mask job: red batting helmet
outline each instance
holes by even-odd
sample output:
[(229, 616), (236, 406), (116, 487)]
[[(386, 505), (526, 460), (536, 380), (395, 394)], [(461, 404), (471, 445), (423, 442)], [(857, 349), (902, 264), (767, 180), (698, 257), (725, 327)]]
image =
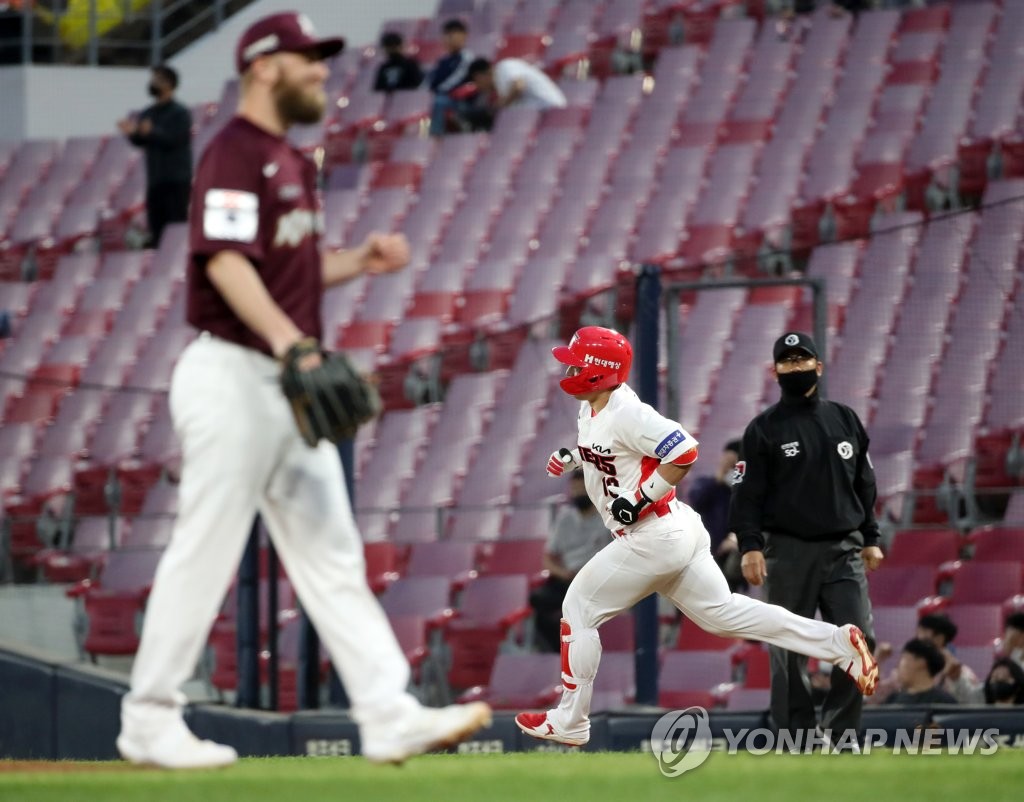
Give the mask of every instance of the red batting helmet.
[(632, 348), (627, 339), (616, 331), (598, 326), (588, 326), (580, 329), (574, 334), (568, 346), (556, 346), (551, 352), (560, 363), (581, 369), (578, 374), (561, 379), (560, 386), (569, 395), (583, 394), (613, 388), (626, 381), (632, 363)]

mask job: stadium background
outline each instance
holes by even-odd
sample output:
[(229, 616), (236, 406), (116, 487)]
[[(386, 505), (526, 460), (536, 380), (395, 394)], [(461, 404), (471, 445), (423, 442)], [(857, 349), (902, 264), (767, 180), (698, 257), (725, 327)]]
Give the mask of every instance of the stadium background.
[[(786, 327), (824, 332), (829, 396), (853, 405), (868, 424), (886, 528), (889, 564), (871, 579), (879, 639), (902, 644), (921, 610), (946, 609), (960, 626), (960, 655), (984, 677), (1007, 613), (1022, 604), (1024, 316), (1017, 301), (1024, 216), (1021, 97), (1024, 81), (1024, 7), (1010, 0), (874, 9), (855, 17), (823, 10), (784, 25), (772, 1), (445, 0), (384, 4), (375, 15), (340, 4), (304, 3), (322, 31), (341, 30), (353, 45), (331, 64), (329, 119), (294, 136), (323, 167), (328, 244), (354, 243), (371, 230), (405, 231), (413, 245), (413, 264), (401, 274), (357, 280), (325, 300), (328, 339), (380, 376), (388, 412), (362, 431), (347, 456), (371, 575), (416, 670), (417, 687), (432, 702), (465, 692), (513, 709), (550, 701), (558, 658), (529, 652), (526, 601), (553, 510), (565, 491), (538, 471), (553, 446), (574, 436), (574, 411), (557, 387), (548, 346), (583, 322), (616, 325), (647, 345), (635, 378), (714, 453), (775, 395), (765, 344)], [(196, 153), (232, 112), (237, 94), (228, 57), (238, 30), (279, 3), (166, 4), (213, 30), (193, 44), (140, 34), (155, 11), (144, 4), (99, 4), (92, 22), (86, 4), (69, 2), (66, 16), (48, 21), (40, 4), (7, 13), (34, 20), (31, 57), (78, 66), (11, 68), (2, 85), (21, 87), (20, 137), (0, 141), (0, 306), (9, 335), (0, 341), (0, 467), (6, 585), (0, 588), (1, 755), (110, 757), (117, 698), (135, 647), (148, 584), (173, 519), (178, 458), (164, 397), (174, 360), (193, 334), (182, 323), (185, 235), (172, 227), (158, 251), (137, 250), (145, 179), (137, 153), (107, 131), (143, 89), (146, 71), (113, 66), (171, 57), (194, 112)], [(709, 637), (662, 611), (657, 637), (658, 689), (636, 675), (638, 633), (629, 615), (608, 624), (595, 709), (615, 712), (601, 716), (594, 747), (636, 748), (653, 720), (632, 702), (717, 707), (717, 721), (763, 721), (768, 665), (762, 648)], [(213, 632), (191, 695), (287, 711), (339, 702), (299, 612), (258, 527), (247, 568)], [(428, 65), (438, 56), (440, 23), (454, 14), (468, 21), (474, 53), (525, 57), (557, 77), (570, 102), (564, 111), (506, 110), (491, 133), (425, 138), (429, 93), (378, 96), (368, 89), (378, 58), (371, 44), (384, 29), (400, 30)], [(358, 749), (344, 713), (236, 713), (198, 704), (192, 725), (258, 754)], [(90, 86), (91, 111), (69, 115), (60, 95)], [(913, 726), (934, 711), (892, 711), (883, 726)], [(507, 749), (530, 748), (500, 719), (494, 737)], [(777, 280), (822, 280), (826, 295), (817, 315), (809, 285)], [(396, 469), (390, 454), (395, 442), (416, 455)], [(937, 712), (942, 716), (987, 722), (986, 711)], [(40, 115), (34, 86), (51, 107)]]

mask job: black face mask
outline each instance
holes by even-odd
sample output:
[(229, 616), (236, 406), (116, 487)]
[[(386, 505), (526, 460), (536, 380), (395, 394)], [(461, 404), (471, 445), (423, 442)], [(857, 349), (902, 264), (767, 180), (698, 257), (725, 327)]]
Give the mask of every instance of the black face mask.
[(578, 496), (571, 496), (570, 501), (579, 511), (584, 512), (592, 507), (591, 501), (588, 495), (582, 495)]
[(777, 378), (784, 398), (794, 400), (805, 397), (808, 391), (817, 384), (819, 378), (816, 369), (786, 373), (779, 373)]
[(160, 97), (161, 93), (161, 89), (158, 85), (154, 83), (150, 83), (147, 88), (149, 93), (152, 97), (156, 98)]
[(1018, 688), (1016, 683), (1009, 681), (993, 681), (988, 685), (993, 699), (1000, 701), (1005, 701), (1012, 700), (1016, 697)]

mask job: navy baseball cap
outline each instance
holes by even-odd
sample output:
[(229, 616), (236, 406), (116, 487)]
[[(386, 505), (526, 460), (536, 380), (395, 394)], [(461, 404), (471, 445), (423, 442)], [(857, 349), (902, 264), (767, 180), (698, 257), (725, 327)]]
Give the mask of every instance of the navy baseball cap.
[(318, 38), (311, 21), (305, 14), (292, 11), (263, 17), (251, 25), (241, 36), (236, 47), (236, 66), (239, 74), (243, 74), (257, 57), (279, 52), (291, 52), (316, 51), (321, 59), (329, 58), (342, 50), (345, 44), (344, 39), (336, 37), (328, 38)]
[(807, 334), (800, 332), (787, 332), (777, 339), (773, 348), (773, 358), (776, 363), (783, 355), (790, 351), (802, 351), (818, 360), (819, 357), (818, 350), (812, 338)]

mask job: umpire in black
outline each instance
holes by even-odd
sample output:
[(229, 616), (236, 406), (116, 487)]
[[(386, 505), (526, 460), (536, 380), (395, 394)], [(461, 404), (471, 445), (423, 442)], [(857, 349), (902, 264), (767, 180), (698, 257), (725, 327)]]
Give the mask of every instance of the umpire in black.
[[(845, 405), (820, 398), (818, 384), (824, 368), (813, 340), (802, 332), (787, 332), (773, 344), (774, 372), (781, 388), (781, 400), (757, 416), (746, 428), (742, 442), (743, 460), (737, 465), (730, 508), (730, 529), (737, 534), (743, 575), (752, 586), (766, 584), (767, 600), (800, 615), (812, 618), (819, 609), (824, 620), (840, 626), (851, 623), (862, 629), (873, 648), (874, 642), (865, 570), (874, 570), (883, 559), (874, 512), (876, 496), (875, 476), (868, 454), (868, 436), (856, 413)], [(814, 730), (817, 722), (804, 657), (771, 647), (771, 711), (776, 727), (794, 732)], [(832, 731), (833, 744), (849, 729), (860, 730), (862, 697), (855, 684), (841, 671), (832, 671), (831, 688), (823, 704), (821, 728)]]

